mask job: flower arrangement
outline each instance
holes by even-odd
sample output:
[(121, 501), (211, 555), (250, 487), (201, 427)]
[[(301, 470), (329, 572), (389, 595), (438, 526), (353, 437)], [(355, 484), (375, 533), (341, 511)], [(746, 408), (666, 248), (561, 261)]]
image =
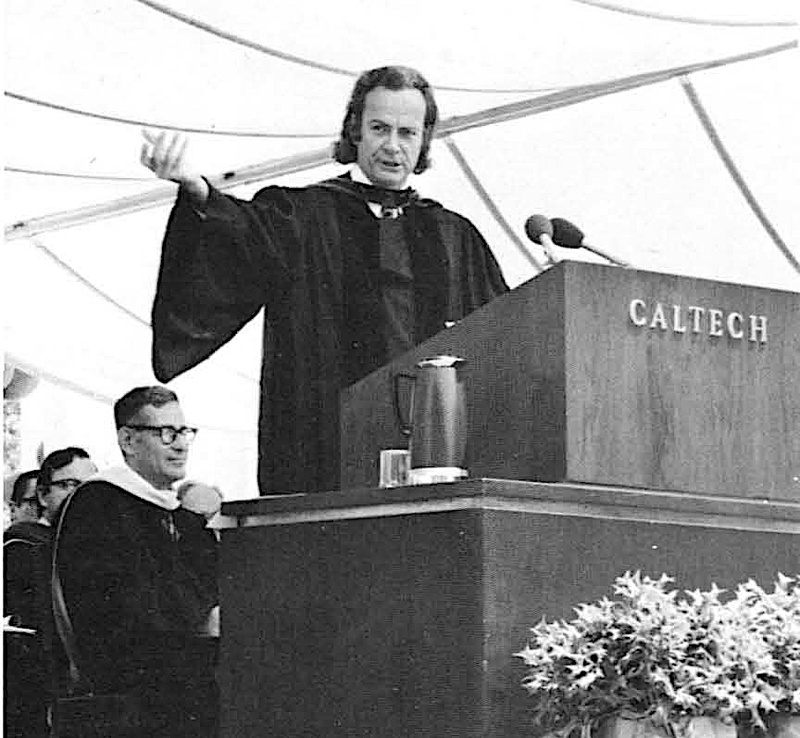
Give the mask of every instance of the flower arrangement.
[(531, 630), (532, 636), (526, 647), (515, 655), (524, 660), (528, 670), (522, 684), (531, 697), (534, 726), (562, 738), (587, 735), (608, 717), (645, 718), (675, 734), (678, 727), (695, 717), (712, 717), (742, 726), (745, 731), (764, 731), (770, 718), (777, 714), (800, 714), (800, 585), (797, 580), (780, 574), (770, 594), (752, 580), (738, 586), (729, 598), (715, 585), (708, 591), (685, 591), (682, 596), (668, 585), (675, 580), (664, 574), (657, 580), (630, 571), (614, 580), (615, 599), (604, 598), (593, 604), (579, 604), (571, 621), (541, 622)]

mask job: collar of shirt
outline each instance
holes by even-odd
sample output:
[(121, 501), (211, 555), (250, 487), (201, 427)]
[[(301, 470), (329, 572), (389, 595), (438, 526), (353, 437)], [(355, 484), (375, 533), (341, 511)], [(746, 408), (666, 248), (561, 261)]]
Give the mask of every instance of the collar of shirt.
[[(356, 165), (350, 171), (351, 180), (364, 184), (372, 184), (363, 172), (360, 167)], [(367, 206), (376, 218), (381, 218), (381, 206), (379, 203), (367, 202)]]
[[(382, 188), (375, 185), (368, 178), (360, 167), (357, 164), (351, 168), (349, 175), (351, 180), (355, 183), (367, 186), (382, 191), (388, 192), (387, 188)], [(397, 208), (398, 214), (402, 213), (409, 200), (419, 200), (417, 193), (409, 186), (403, 190), (395, 192), (398, 195), (397, 204), (401, 207)], [(379, 218), (383, 217), (382, 213), (386, 203), (380, 203), (367, 200), (367, 205), (372, 213)], [(390, 217), (397, 217), (396, 214)]]

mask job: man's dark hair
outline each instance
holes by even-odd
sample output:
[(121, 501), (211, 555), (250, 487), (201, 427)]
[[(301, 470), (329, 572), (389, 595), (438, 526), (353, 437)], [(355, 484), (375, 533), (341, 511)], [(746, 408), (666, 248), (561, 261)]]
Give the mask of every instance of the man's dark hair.
[(120, 429), (136, 417), (143, 407), (149, 406), (161, 407), (169, 403), (179, 401), (175, 392), (162, 386), (144, 386), (134, 388), (116, 401), (114, 405), (114, 415), (116, 428)]
[(87, 451), (80, 447), (71, 446), (51, 452), (43, 461), (38, 473), (38, 489), (45, 491), (49, 488), (52, 482), (53, 472), (63, 468), (71, 463), (77, 458), (89, 459), (90, 457)]
[(39, 470), (35, 469), (23, 472), (18, 475), (13, 484), (11, 498), (11, 502), (16, 505), (20, 505), (23, 500), (29, 484), (32, 480), (36, 483), (39, 477)]
[(335, 143), (334, 154), (335, 160), (342, 164), (357, 162), (357, 145), (360, 140), (362, 119), (366, 96), (372, 90), (378, 87), (384, 87), (391, 90), (416, 89), (422, 93), (426, 106), (422, 145), (419, 157), (414, 170), (414, 174), (420, 174), (430, 166), (429, 151), (434, 129), (438, 119), (438, 110), (431, 87), (425, 78), (417, 71), (411, 68), (402, 66), (386, 66), (363, 72), (355, 84), (344, 118), (339, 140)]

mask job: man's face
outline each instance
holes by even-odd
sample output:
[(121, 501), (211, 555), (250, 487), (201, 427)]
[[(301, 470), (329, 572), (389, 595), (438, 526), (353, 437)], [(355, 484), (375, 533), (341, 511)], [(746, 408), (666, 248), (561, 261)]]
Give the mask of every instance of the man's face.
[[(162, 439), (160, 428), (167, 427), (180, 430), (186, 426), (185, 418), (179, 403), (171, 402), (159, 407), (145, 406), (127, 426), (120, 429), (119, 434), (120, 443), (128, 465), (157, 489), (167, 489), (176, 481), (185, 477), (189, 446), (189, 442), (183, 434), (175, 434), (171, 443), (165, 443)], [(130, 426), (149, 426), (149, 428), (134, 428)]]
[(38, 520), (40, 512), (39, 509), (39, 501), (36, 488), (36, 478), (28, 480), (25, 484), (25, 490), (19, 502), (12, 507), (12, 522), (34, 521)]
[(403, 189), (409, 176), (417, 165), (423, 141), (424, 123), (426, 108), (424, 97), (419, 90), (411, 88), (393, 90), (377, 86), (366, 95), (360, 130), (361, 139), (357, 145), (357, 163), (367, 177), (373, 184), (391, 189)]
[(76, 457), (67, 465), (52, 472), (52, 480), (47, 489), (42, 489), (40, 493), (40, 500), (44, 508), (44, 514), (50, 521), (54, 520), (64, 500), (83, 482), (97, 472), (97, 466), (88, 458)]

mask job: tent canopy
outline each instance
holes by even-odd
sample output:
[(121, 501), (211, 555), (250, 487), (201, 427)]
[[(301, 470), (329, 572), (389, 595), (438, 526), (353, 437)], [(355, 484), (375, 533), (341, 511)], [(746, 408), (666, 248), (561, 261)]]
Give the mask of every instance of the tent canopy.
[[(189, 154), (205, 173), (221, 177), (231, 193), (246, 197), (268, 183), (304, 184), (342, 171), (327, 158), (357, 73), (374, 66), (398, 62), (419, 68), (436, 88), (442, 123), (432, 150), (434, 166), (411, 184), (471, 219), (489, 240), (511, 286), (535, 276), (543, 251), (525, 239), (523, 224), (532, 213), (566, 217), (584, 229), (587, 241), (643, 269), (800, 291), (800, 141), (795, 9), (792, 2), (733, 3), (711, 0), (629, 0), (624, 5), (593, 0), (542, 0), (526, 3), (506, 0), (470, 9), (462, 3), (298, 0), (285, 8), (251, 0), (226, 5), (205, 0), (87, 0), (79, 4), (7, 0), (5, 51), (5, 348), (8, 360), (41, 376), (39, 387), (25, 401), (34, 422), (29, 445), (78, 443), (82, 438), (104, 459), (115, 454), (109, 404), (133, 385), (151, 383), (149, 318), (162, 235), (175, 186), (154, 179), (138, 162), (142, 125), (192, 131)], [(260, 316), (211, 359), (173, 382), (191, 420), (201, 426), (191, 471), (217, 480), (232, 498), (255, 495), (255, 436), (260, 348)], [(600, 261), (588, 251), (568, 251), (565, 257)]]

